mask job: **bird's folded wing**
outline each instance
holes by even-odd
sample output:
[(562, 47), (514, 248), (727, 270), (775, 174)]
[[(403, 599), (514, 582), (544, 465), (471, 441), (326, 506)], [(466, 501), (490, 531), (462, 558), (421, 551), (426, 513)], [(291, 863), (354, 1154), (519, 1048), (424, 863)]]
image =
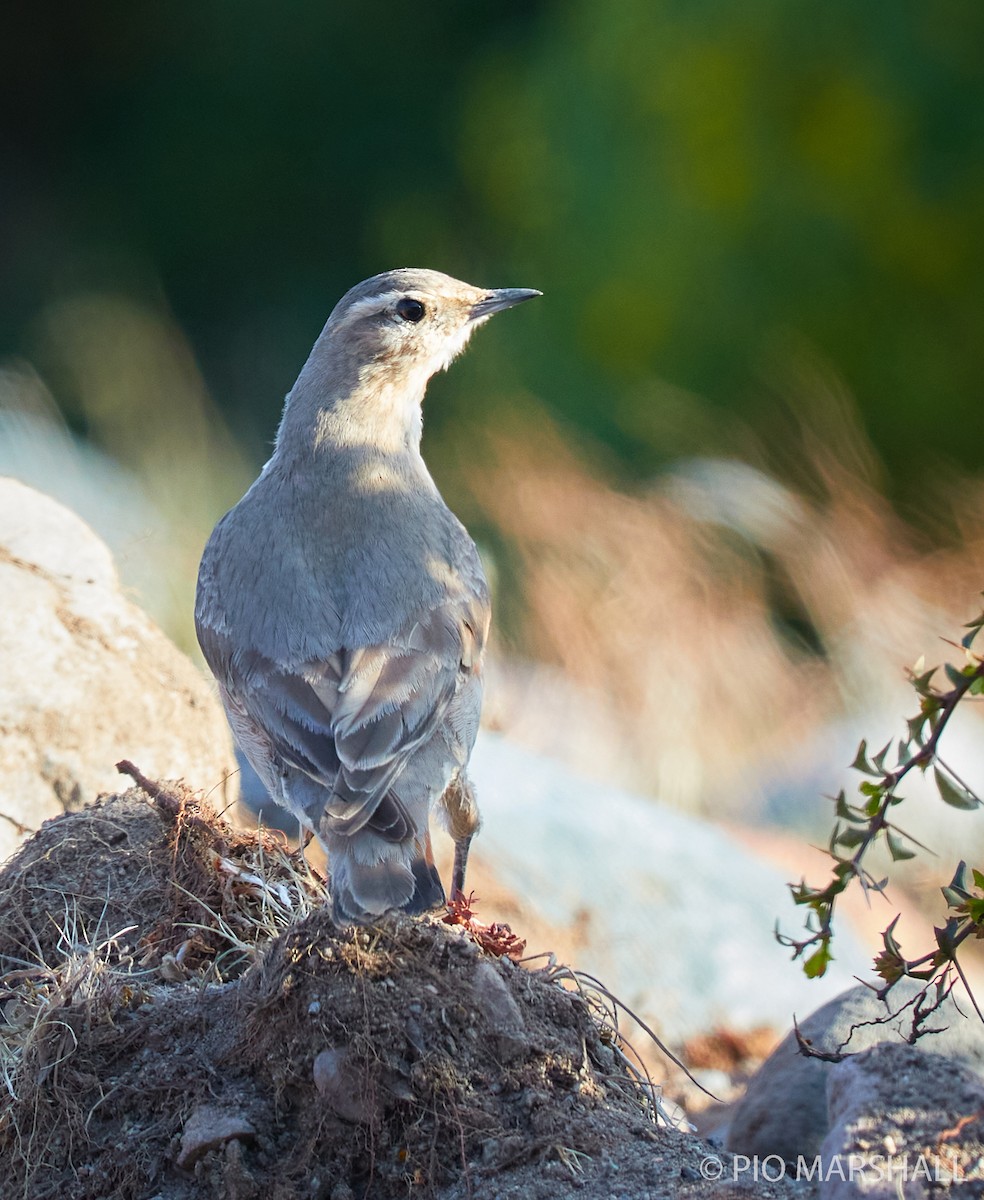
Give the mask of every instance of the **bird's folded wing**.
[(281, 760), (323, 784), (332, 793), (325, 808), (325, 818), (331, 831), (348, 835), (368, 826), (388, 840), (401, 841), (417, 832), (400, 800), (390, 791), (416, 749), (425, 743), (440, 725), (455, 692), (459, 669), (471, 667), (475, 641), (470, 621), (447, 609), (436, 609), (384, 644), (351, 650), (341, 649), (318, 662), (308, 662), (290, 673), (268, 661), (251, 663), (250, 682), (229, 688), (252, 719), (265, 730)]

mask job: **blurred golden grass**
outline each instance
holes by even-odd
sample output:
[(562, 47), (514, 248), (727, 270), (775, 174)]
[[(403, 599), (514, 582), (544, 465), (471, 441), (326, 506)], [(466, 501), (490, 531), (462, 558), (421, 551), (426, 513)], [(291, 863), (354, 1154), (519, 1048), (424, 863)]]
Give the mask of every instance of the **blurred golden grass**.
[(821, 673), (806, 655), (786, 651), (775, 634), (757, 567), (743, 547), (714, 527), (694, 520), (663, 492), (622, 494), (590, 471), (550, 425), (540, 420), (522, 435), (490, 433), (481, 467), (465, 481), (485, 514), (515, 550), (522, 589), (522, 616), (516, 641), (501, 648), (556, 666), (569, 680), (601, 700), (618, 734), (621, 753), (632, 755), (635, 779), (671, 802), (691, 803), (694, 796), (720, 786), (748, 753), (762, 753), (773, 742), (820, 719), (827, 699)]
[(759, 468), (724, 460), (692, 460), (645, 487), (622, 491), (595, 469), (534, 403), (507, 426), (485, 430), (476, 453), (458, 466), (453, 483), (473, 517), (497, 530), (512, 566), (509, 584), (521, 594), (520, 619), (508, 633), (499, 628), (497, 650), (506, 663), (524, 658), (552, 666), (586, 698), (579, 718), (577, 694), (545, 706), (517, 673), (499, 670), (501, 696), (492, 700), (497, 722), (522, 741), (545, 739), (555, 751), (691, 810), (728, 814), (744, 777), (846, 713), (898, 707), (898, 726), (908, 713), (904, 669), (923, 654), (930, 663), (944, 658), (943, 636), (953, 636), (975, 612), (984, 576), (983, 488), (968, 483), (957, 491), (961, 537), (935, 549), (899, 519), (859, 468), (870, 448), (859, 444), (850, 456), (802, 431), (811, 485), (795, 490)]

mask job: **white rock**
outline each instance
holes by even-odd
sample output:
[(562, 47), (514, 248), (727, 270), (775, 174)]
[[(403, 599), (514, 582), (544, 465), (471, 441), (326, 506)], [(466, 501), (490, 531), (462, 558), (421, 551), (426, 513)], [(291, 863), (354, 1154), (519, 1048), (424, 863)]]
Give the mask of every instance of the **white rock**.
[(580, 948), (576, 966), (592, 973), (673, 1043), (719, 1025), (742, 1030), (766, 1024), (785, 1029), (795, 1011), (806, 1012), (845, 987), (871, 961), (847, 931), (838, 934), (837, 959), (823, 980), (807, 981), (772, 934), (778, 916), (789, 930), (800, 931), (803, 915), (792, 908), (786, 880), (774, 867), (745, 850), (719, 828), (651, 801), (579, 776), (558, 763), (482, 731), (470, 766), (484, 823), (472, 851), (519, 900), (553, 925), (578, 929)]
[(230, 738), (220, 706), (199, 673), (142, 611), (121, 593), (109, 550), (81, 520), (53, 500), (10, 478), (0, 478), (0, 859), (12, 852), (25, 834), (47, 819), (122, 787), (115, 762), (129, 758), (150, 778), (184, 779), (191, 787), (209, 791), (220, 807), (236, 798), (237, 786)]

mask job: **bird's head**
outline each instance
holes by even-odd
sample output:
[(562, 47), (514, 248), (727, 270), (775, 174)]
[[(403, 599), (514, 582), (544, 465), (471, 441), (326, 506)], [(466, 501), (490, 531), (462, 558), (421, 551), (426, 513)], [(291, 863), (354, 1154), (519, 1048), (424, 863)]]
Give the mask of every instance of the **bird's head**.
[(317, 451), (343, 446), (360, 446), (386, 452), (409, 448), (418, 452), (421, 434), (421, 402), (430, 376), (446, 367), (464, 347), (474, 329), (494, 313), (542, 294), (532, 289), (481, 289), (428, 269), (399, 269), (372, 277), (349, 290), (336, 305), (287, 399), (277, 439), (277, 456), (287, 463), (310, 447)]
[(467, 343), (472, 331), (495, 313), (542, 294), (538, 290), (517, 288), (481, 289), (428, 269), (399, 269), (374, 276), (350, 289), (334, 307), (324, 332), (330, 343), (369, 368), (379, 367), (395, 369), (422, 384), (435, 373), (446, 368)]

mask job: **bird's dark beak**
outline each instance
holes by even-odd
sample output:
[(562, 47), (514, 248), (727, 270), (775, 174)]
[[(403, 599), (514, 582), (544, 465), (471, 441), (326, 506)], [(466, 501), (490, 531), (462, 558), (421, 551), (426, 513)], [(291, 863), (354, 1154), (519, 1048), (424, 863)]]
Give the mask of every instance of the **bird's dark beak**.
[(469, 315), (470, 320), (479, 320), (533, 298), (541, 296), (542, 292), (534, 289), (514, 288), (505, 288), (490, 291), (472, 305)]

